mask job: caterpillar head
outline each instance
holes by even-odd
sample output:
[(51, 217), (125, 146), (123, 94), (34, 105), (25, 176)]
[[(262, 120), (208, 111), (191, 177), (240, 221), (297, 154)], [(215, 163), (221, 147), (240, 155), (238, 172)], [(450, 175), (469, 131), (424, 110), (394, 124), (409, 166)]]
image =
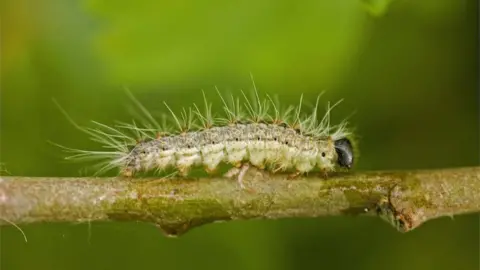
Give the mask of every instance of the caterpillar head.
[(346, 138), (342, 138), (337, 140), (334, 142), (336, 152), (338, 157), (337, 162), (337, 164), (341, 167), (350, 168), (353, 166), (354, 160), (353, 148), (352, 144), (350, 140)]

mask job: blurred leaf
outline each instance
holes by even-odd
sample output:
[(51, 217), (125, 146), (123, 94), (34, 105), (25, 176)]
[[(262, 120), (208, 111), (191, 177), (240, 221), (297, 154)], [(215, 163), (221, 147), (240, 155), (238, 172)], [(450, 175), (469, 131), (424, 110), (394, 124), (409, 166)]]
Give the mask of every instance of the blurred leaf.
[(139, 2), (123, 1), (97, 1), (91, 0), (86, 7), (96, 15), (106, 20), (103, 29), (97, 40), (98, 56), (104, 60), (111, 75), (110, 79), (116, 82), (141, 83), (156, 83), (170, 80), (179, 81), (200, 79), (216, 73), (220, 78), (232, 74), (248, 77), (249, 72), (278, 83), (278, 77), (287, 76), (297, 79), (297, 82), (312, 81), (319, 83), (329, 83), (348, 67), (348, 61), (355, 53), (361, 41), (364, 16), (361, 6), (356, 0), (340, 1), (319, 1), (311, 0), (298, 2), (284, 1), (244, 1), (240, 2), (210, 1)]
[(382, 16), (386, 13), (390, 5), (394, 0), (361, 0), (364, 5), (364, 6), (368, 13), (372, 15), (377, 17)]

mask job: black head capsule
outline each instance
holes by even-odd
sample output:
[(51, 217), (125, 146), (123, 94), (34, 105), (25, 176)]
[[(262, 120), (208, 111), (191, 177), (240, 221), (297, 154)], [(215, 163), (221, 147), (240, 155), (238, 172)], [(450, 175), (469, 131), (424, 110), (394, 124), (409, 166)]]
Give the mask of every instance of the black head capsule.
[(338, 165), (342, 167), (351, 168), (354, 162), (353, 149), (351, 142), (346, 138), (341, 138), (343, 139), (336, 140), (334, 144), (335, 144), (335, 149), (338, 156), (338, 160), (337, 161)]

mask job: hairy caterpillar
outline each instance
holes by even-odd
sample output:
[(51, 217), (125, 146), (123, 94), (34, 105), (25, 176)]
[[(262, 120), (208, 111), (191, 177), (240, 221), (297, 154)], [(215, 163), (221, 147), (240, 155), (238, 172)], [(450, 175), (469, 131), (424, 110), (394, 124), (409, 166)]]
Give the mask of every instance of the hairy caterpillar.
[(160, 125), (157, 121), (129, 91), (127, 92), (144, 116), (143, 125), (120, 123), (114, 126), (108, 126), (94, 121), (96, 128), (86, 128), (78, 125), (60, 108), (67, 117), (76, 127), (92, 136), (93, 140), (99, 142), (108, 151), (93, 151), (62, 147), (73, 154), (66, 159), (101, 160), (97, 174), (114, 168), (119, 169), (121, 176), (132, 177), (135, 173), (152, 171), (161, 172), (171, 168), (176, 169), (181, 176), (186, 176), (193, 167), (203, 166), (208, 173), (214, 173), (221, 162), (230, 164), (234, 167), (225, 175), (231, 177), (236, 175), (240, 184), (245, 173), (251, 165), (272, 172), (294, 170), (292, 177), (309, 172), (317, 168), (326, 174), (339, 169), (352, 167), (355, 155), (346, 120), (335, 126), (330, 126), (330, 112), (339, 102), (332, 106), (328, 104), (326, 112), (322, 118), (318, 118), (318, 107), (321, 94), (317, 97), (312, 113), (302, 114), (303, 94), (297, 106), (289, 106), (283, 110), (268, 94), (263, 100), (255, 89), (253, 99), (247, 97), (242, 90), (243, 102), (232, 95), (228, 103), (217, 89), (218, 94), (223, 104), (224, 117), (214, 117), (212, 110), (212, 104), (208, 102), (203, 91), (204, 109), (203, 113), (196, 104), (183, 110), (180, 115), (175, 114), (164, 101), (165, 106), (170, 112), (176, 130)]

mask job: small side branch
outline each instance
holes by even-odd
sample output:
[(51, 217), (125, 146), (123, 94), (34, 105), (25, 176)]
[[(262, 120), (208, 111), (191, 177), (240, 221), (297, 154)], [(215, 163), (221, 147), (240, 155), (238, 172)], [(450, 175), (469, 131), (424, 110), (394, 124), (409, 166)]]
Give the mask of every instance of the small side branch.
[(35, 178), (10, 176), (0, 178), (0, 225), (4, 225), (49, 222), (138, 221), (154, 223), (168, 235), (179, 235), (194, 227), (213, 222), (243, 219), (268, 219), (356, 214), (377, 215), (386, 220), (401, 232), (407, 232), (434, 218), (471, 213), (480, 213), (480, 167), (405, 172), (374, 172), (334, 175), (327, 180), (315, 176), (289, 180), (287, 175), (279, 174), (268, 174), (251, 168), (244, 178), (245, 189), (240, 188), (237, 182), (223, 178), (187, 179), (141, 179), (131, 180), (119, 178)]

